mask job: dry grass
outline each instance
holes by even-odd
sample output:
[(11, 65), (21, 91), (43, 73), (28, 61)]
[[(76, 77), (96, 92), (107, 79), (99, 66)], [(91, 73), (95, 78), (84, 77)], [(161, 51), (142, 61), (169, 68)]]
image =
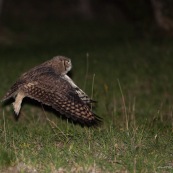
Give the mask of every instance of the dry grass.
[[(0, 108), (0, 168), (1, 172), (91, 172), (99, 173), (106, 172), (171, 172), (173, 168), (172, 164), (173, 138), (173, 117), (172, 113), (173, 93), (173, 77), (172, 73), (173, 61), (172, 41), (164, 41), (161, 43), (149, 40), (132, 39), (128, 37), (124, 40), (120, 39), (119, 30), (113, 25), (108, 25), (80, 23), (73, 25), (65, 23), (55, 26), (55, 23), (48, 22), (39, 26), (44, 30), (30, 30), (25, 26), (26, 39), (20, 44), (8, 46), (2, 46), (0, 53), (2, 60), (0, 65), (0, 69), (2, 85), (0, 92), (1, 96), (5, 93), (19, 75), (30, 68), (57, 54), (62, 54), (68, 56), (72, 59), (73, 69), (71, 76), (76, 83), (98, 102), (94, 110), (97, 114), (103, 118), (103, 123), (97, 128), (93, 128), (81, 127), (80, 125), (71, 123), (63, 119), (39, 105), (27, 102), (23, 103), (19, 121), (14, 120), (11, 104)], [(51, 30), (47, 34), (47, 25)], [(15, 57), (15, 61), (12, 61), (11, 57)], [(96, 25), (100, 30), (95, 29)], [(125, 38), (124, 33), (121, 38)], [(67, 31), (65, 28), (71, 28)], [(20, 33), (16, 28), (16, 32)]]

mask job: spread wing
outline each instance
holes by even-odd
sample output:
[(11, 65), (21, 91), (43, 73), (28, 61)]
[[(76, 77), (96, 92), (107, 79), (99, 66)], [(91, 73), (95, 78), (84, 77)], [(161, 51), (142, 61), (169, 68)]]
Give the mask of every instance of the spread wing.
[(76, 91), (67, 80), (63, 79), (59, 74), (59, 76), (52, 72), (48, 72), (38, 76), (35, 80), (25, 83), (20, 87), (20, 90), (24, 92), (26, 96), (36, 100), (46, 105), (50, 106), (61, 113), (72, 119), (88, 125), (92, 124), (96, 124), (100, 121), (98, 116), (95, 115), (91, 110), (87, 103), (81, 99)]
[(91, 104), (95, 102), (95, 101), (88, 97), (88, 95), (83, 91), (75, 84), (71, 78), (66, 75), (62, 76), (63, 78), (63, 79), (67, 80), (70, 84), (75, 90), (78, 95), (84, 103), (85, 103), (89, 106), (91, 107)]
[(51, 73), (49, 74), (54, 73), (53, 69), (48, 67), (46, 67), (41, 64), (42, 65), (33, 68), (29, 71), (23, 74), (12, 86), (8, 91), (4, 97), (3, 96), (2, 101), (5, 101), (12, 97), (15, 97), (18, 91), (22, 86), (30, 81), (37, 81), (39, 77), (39, 76), (43, 74), (43, 72), (46, 74)]
[(16, 95), (20, 87), (23, 86), (26, 81), (24, 80), (19, 79), (16, 83), (13, 84), (11, 88), (10, 88), (6, 94), (2, 99), (2, 101), (5, 101), (11, 98), (12, 96), (14, 98)]

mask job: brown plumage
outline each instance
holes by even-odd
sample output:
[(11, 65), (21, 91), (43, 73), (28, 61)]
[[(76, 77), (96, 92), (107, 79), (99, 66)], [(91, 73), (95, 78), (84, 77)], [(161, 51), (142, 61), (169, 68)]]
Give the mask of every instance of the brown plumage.
[(10, 89), (4, 97), (2, 101), (5, 101), (12, 97), (15, 98), (15, 102), (13, 103), (14, 111), (18, 115), (20, 111), (22, 101), (24, 97), (28, 97), (44, 104), (50, 106), (62, 114), (71, 119), (87, 125), (97, 124), (101, 119), (93, 113), (91, 109), (91, 105), (93, 101), (78, 87), (76, 85), (66, 74), (70, 70), (72, 66), (71, 64), (71, 60), (63, 56), (57, 56), (50, 60), (40, 65), (33, 68), (27, 72), (22, 75)]

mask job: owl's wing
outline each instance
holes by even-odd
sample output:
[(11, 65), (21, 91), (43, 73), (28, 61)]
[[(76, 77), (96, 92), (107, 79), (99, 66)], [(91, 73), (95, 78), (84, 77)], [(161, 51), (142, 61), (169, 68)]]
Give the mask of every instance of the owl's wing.
[(41, 64), (42, 65), (37, 66), (33, 68), (27, 72), (21, 75), (21, 76), (12, 86), (5, 95), (2, 99), (2, 101), (5, 101), (11, 98), (11, 97), (15, 97), (18, 91), (22, 86), (30, 81), (36, 81), (38, 80), (40, 75), (48, 73), (54, 73), (53, 69), (48, 67), (46, 67)]
[(70, 83), (70, 84), (74, 89), (83, 102), (87, 104), (89, 106), (91, 106), (92, 103), (97, 102), (95, 101), (90, 98), (89, 97), (84, 91), (77, 86), (69, 76), (65, 75), (61, 77), (63, 77), (63, 79), (64, 79)]
[(50, 106), (61, 113), (74, 120), (78, 121), (87, 125), (96, 124), (100, 121), (99, 117), (94, 114), (91, 110), (89, 106), (82, 100), (68, 81), (60, 77), (62, 76), (58, 76), (54, 73), (46, 73), (41, 75), (40, 75), (36, 81), (29, 82), (23, 85), (20, 89), (24, 92), (26, 96), (36, 100), (46, 105)]
[(23, 87), (23, 85), (25, 82), (25, 80), (20, 80), (20, 79), (16, 82), (15, 82), (5, 95), (2, 99), (3, 102), (11, 98), (11, 97), (15, 97), (18, 91), (18, 90), (22, 85)]

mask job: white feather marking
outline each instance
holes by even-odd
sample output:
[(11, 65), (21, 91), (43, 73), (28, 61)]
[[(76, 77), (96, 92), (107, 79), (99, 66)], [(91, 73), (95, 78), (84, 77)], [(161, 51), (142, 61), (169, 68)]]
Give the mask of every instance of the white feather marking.
[(65, 75), (63, 75), (62, 78), (69, 82), (71, 85), (75, 90), (80, 98), (87, 103), (90, 103), (91, 101), (91, 100), (84, 91), (81, 90), (73, 81), (69, 76)]
[(13, 104), (14, 111), (16, 115), (18, 115), (20, 111), (21, 107), (21, 105), (22, 101), (25, 96), (26, 95), (22, 92), (19, 92), (16, 97), (15, 100), (15, 102)]

